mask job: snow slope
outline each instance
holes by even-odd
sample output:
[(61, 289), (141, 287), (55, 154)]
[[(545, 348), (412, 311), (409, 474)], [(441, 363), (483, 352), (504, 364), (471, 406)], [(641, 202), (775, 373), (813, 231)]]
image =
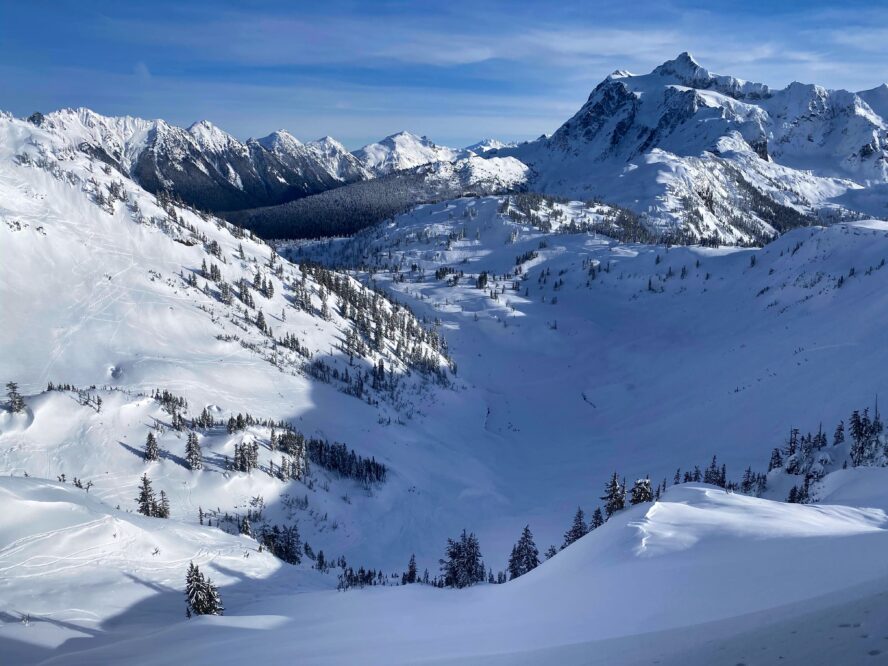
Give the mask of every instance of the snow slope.
[[(0, 634), (4, 646), (17, 648), (24, 662), (51, 655), (36, 648), (54, 641), (61, 645), (46, 664), (134, 663), (159, 664), (194, 658), (232, 665), (252, 656), (274, 661), (288, 655), (310, 664), (391, 663), (534, 663), (594, 664), (647, 662), (697, 664), (747, 661), (771, 663), (876, 663), (885, 650), (879, 625), (888, 612), (884, 599), (888, 586), (883, 558), (888, 517), (882, 510), (781, 504), (694, 485), (671, 488), (660, 503), (630, 508), (524, 577), (503, 585), (483, 585), (466, 590), (441, 590), (421, 585), (336, 592), (318, 589), (324, 582), (257, 552), (249, 539), (114, 512), (79, 491), (40, 481), (6, 478), (0, 485), (6, 507), (40, 518), (45, 531), (36, 535), (19, 520), (0, 522), (4, 550), (0, 550), (5, 589), (20, 590), (22, 578), (43, 594), (13, 602), (31, 608), (29, 622), (3, 625)], [(168, 618), (181, 603), (181, 569), (191, 558), (213, 573), (220, 585), (227, 616), (189, 620)], [(785, 631), (778, 645), (763, 639), (777, 626)], [(125, 592), (108, 601), (108, 586), (116, 582)], [(69, 639), (81, 633), (95, 634), (91, 641)], [(76, 601), (77, 608), (61, 613), (56, 609)], [(84, 570), (76, 579), (69, 574), (72, 565)], [(844, 575), (830, 575), (841, 561)], [(285, 586), (299, 585), (296, 595)], [(52, 617), (39, 612), (51, 607)]]
[[(411, 554), (434, 575), (446, 539), (466, 528), (478, 533), (487, 565), (499, 571), (522, 527), (530, 523), (540, 549), (559, 543), (577, 505), (592, 510), (610, 473), (658, 480), (718, 457), (734, 480), (749, 464), (759, 471), (792, 426), (832, 425), (885, 391), (888, 225), (876, 220), (791, 230), (762, 249), (671, 247), (617, 242), (593, 229), (619, 227), (620, 211), (609, 206), (534, 197), (470, 197), (423, 206), (352, 238), (279, 247), (294, 263), (275, 257), (270, 247), (217, 219), (154, 197), (95, 155), (79, 150), (66, 131), (0, 117), (0, 302), (13, 316), (0, 332), (0, 376), (18, 381), (26, 396), (23, 414), (0, 413), (0, 488), (11, 511), (0, 520), (0, 566), (4, 566), (0, 648), (19, 662), (102, 663), (124, 657), (159, 663), (212, 649), (223, 664), (267, 649), (272, 656), (300, 653), (308, 663), (352, 663), (364, 653), (379, 661), (410, 663), (430, 656), (454, 662), (588, 663), (590, 653), (604, 663), (711, 663), (719, 645), (749, 664), (748, 644), (793, 647), (793, 656), (877, 649), (876, 619), (885, 618), (883, 469), (835, 471), (818, 490), (822, 506), (786, 506), (781, 483), (763, 500), (692, 486), (670, 489), (662, 503), (632, 508), (515, 583), (454, 591), (415, 586), (334, 593), (335, 576), (243, 556), (251, 542), (199, 526), (198, 510), (243, 515), (260, 495), (269, 521), (296, 521), (304, 539), (333, 557), (399, 574)], [(186, 398), (189, 418), (206, 409), (218, 419), (246, 411), (349, 446), (388, 465), (388, 481), (367, 487), (317, 466), (302, 479), (284, 480), (268, 472), (277, 458), (266, 426), (198, 428), (205, 468), (195, 472), (183, 465), (184, 434), (150, 392), (157, 387)], [(213, 544), (205, 563), (222, 584), (228, 616), (183, 621), (180, 571), (204, 539)], [(368, 299), (367, 312), (401, 313), (376, 344), (369, 334), (364, 352), (346, 353), (351, 332), (377, 327), (333, 292), (345, 283)], [(171, 498), (172, 518), (168, 521), (132, 517), (136, 485), (143, 472)], [(261, 465), (250, 474), (229, 468), (235, 446), (256, 441)], [(236, 296), (225, 302), (221, 285), (253, 280), (257, 272), (274, 290), (250, 287), (253, 306)], [(474, 158), (463, 167), (482, 178), (488, 165), (524, 177), (520, 162)], [(147, 432), (159, 423), (160, 460), (146, 463), (139, 455)], [(452, 179), (459, 162), (420, 166), (433, 178)], [(398, 388), (375, 387), (370, 371), (381, 361)], [(307, 269), (306, 258), (353, 269), (350, 276)], [(412, 316), (358, 283), (383, 291), (413, 309)], [(131, 551), (115, 541), (114, 522), (134, 538)], [(367, 377), (359, 398), (341, 375)], [(284, 334), (295, 335), (305, 353), (276, 343)], [(73, 383), (84, 391), (45, 390), (49, 381)], [(307, 361), (317, 359), (341, 374), (334, 380)], [(35, 581), (28, 569), (46, 555), (47, 567)], [(64, 558), (86, 552), (75, 576)], [(772, 627), (799, 632), (799, 639), (782, 640)], [(51, 591), (65, 584), (73, 589), (56, 602)], [(256, 326), (262, 310), (273, 336)], [(104, 601), (113, 582), (120, 602)], [(421, 370), (431, 361), (443, 375)], [(206, 276), (203, 261), (221, 274)]]
[[(133, 507), (135, 485), (144, 470), (170, 495), (177, 515), (195, 523), (198, 507), (243, 514), (246, 501), (261, 494), (274, 517), (290, 515), (285, 499), (315, 495), (301, 511), (304, 536), (324, 532), (327, 552), (339, 554), (356, 547), (365, 558), (364, 533), (375, 515), (383, 518), (419, 479), (392, 472), (389, 483), (370, 490), (317, 469), (314, 480), (283, 481), (267, 473), (269, 462), (280, 463), (280, 453), (271, 453), (269, 428), (249, 429), (230, 437), (224, 427), (202, 432), (206, 469), (198, 475), (183, 466), (184, 433), (171, 428), (171, 416), (150, 395), (157, 388), (187, 399), (186, 419), (208, 408), (218, 422), (247, 411), (260, 419), (286, 420), (305, 435), (343, 442), (365, 456), (386, 460), (402, 441), (386, 434), (434, 404), (436, 394), (454, 392), (416, 364), (429, 361), (447, 374), (447, 361), (428, 345), (432, 340), (412, 315), (335, 273), (332, 277), (359, 290), (375, 311), (398, 315), (373, 349), (343, 353), (345, 341), (358, 325), (348, 317), (358, 316), (312, 276), (286, 261), (271, 269), (272, 249), (249, 236), (238, 238), (225, 222), (159, 201), (116, 172), (67, 147), (62, 136), (7, 117), (0, 122), (0, 241), (5, 253), (0, 272), (0, 300), (13, 316), (0, 331), (0, 347), (16, 352), (3, 355), (1, 375), (17, 381), (28, 398), (26, 416), (4, 416), (0, 430), (1, 473), (94, 481), (96, 492), (114, 505)], [(263, 470), (230, 478), (227, 467), (236, 443), (261, 441)], [(162, 459), (146, 467), (140, 455), (147, 434), (158, 422)], [(237, 296), (241, 279), (253, 284), (257, 273), (274, 287), (273, 295), (250, 287), (251, 306)], [(104, 401), (101, 411), (73, 391), (45, 391), (49, 382), (71, 384)], [(373, 547), (384, 553), (400, 540), (403, 528), (395, 524)], [(408, 470), (433, 455), (434, 444), (401, 458)], [(383, 361), (390, 388), (376, 388), (368, 373)], [(418, 498), (407, 513), (425, 514), (436, 501), (432, 496)], [(456, 471), (446, 468), (421, 474), (449, 479)], [(298, 350), (279, 344), (286, 335), (298, 340)], [(220, 279), (206, 276), (202, 264), (217, 267)], [(261, 311), (272, 334), (255, 324)], [(234, 294), (228, 303), (222, 297), (223, 284)], [(435, 528), (417, 523), (418, 532)], [(356, 381), (368, 376), (360, 392)], [(350, 371), (351, 384), (341, 378)]]
[[(440, 319), (461, 378), (483, 396), (482, 426), (465, 430), (473, 452), (493, 470), (501, 514), (484, 536), (508, 548), (528, 521), (543, 545), (558, 543), (577, 504), (591, 511), (609, 474), (615, 470), (631, 479), (650, 474), (654, 482), (673, 477), (676, 468), (705, 467), (715, 454), (736, 480), (748, 464), (763, 472), (772, 448), (781, 445), (792, 426), (816, 432), (819, 422), (830, 428), (884, 392), (882, 326), (888, 306), (885, 291), (888, 226), (880, 222), (794, 230), (759, 251), (621, 244), (595, 233), (567, 233), (570, 219), (579, 224), (607, 217), (607, 209), (577, 203), (557, 204), (552, 233), (520, 215), (501, 214), (504, 199), (491, 197), (429, 205), (351, 239), (303, 244), (287, 252), (296, 260), (306, 257), (363, 268), (356, 275), (385, 286), (418, 310)], [(491, 276), (485, 290), (475, 285), (482, 271)], [(477, 526), (486, 507), (479, 507), (471, 523)], [(515, 521), (507, 521), (502, 512), (515, 513)]]

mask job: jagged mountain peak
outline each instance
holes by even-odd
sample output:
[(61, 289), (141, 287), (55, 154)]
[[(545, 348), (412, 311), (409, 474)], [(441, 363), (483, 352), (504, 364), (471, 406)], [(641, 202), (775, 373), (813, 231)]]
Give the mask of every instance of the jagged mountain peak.
[(342, 143), (328, 135), (326, 135), (315, 140), (311, 141), (308, 145), (332, 149), (343, 152), (348, 152), (345, 148)]
[(462, 149), (466, 153), (472, 153), (482, 155), (491, 151), (507, 148), (515, 147), (517, 144), (514, 142), (504, 142), (500, 140), (492, 138), (485, 138)]
[(273, 151), (281, 149), (286, 150), (303, 145), (299, 140), (288, 131), (284, 129), (280, 129), (256, 140), (265, 149)]
[(371, 172), (382, 175), (396, 171), (415, 167), (432, 162), (449, 162), (460, 157), (460, 151), (444, 146), (437, 145), (426, 136), (418, 136), (408, 131), (401, 131), (386, 137), (378, 142), (366, 145), (353, 153), (364, 165)]
[(208, 120), (201, 120), (192, 124), (187, 130), (202, 148), (216, 152), (220, 152), (232, 149), (244, 150), (243, 144), (234, 137), (218, 127)]
[(420, 136), (405, 130), (403, 130), (387, 136), (377, 143), (396, 146), (401, 145), (407, 145), (416, 144), (432, 148), (438, 147), (435, 143), (425, 135)]
[(689, 52), (686, 51), (681, 53), (673, 59), (666, 61), (653, 70), (653, 73), (660, 75), (672, 75), (684, 78), (709, 78), (710, 73), (697, 62)]
[(689, 52), (683, 52), (675, 58), (665, 62), (657, 67), (647, 77), (630, 77), (634, 78), (654, 78), (670, 80), (674, 83), (696, 89), (713, 90), (737, 99), (758, 99), (767, 97), (770, 93), (769, 87), (760, 83), (751, 82), (731, 76), (719, 75), (712, 72), (699, 64)]

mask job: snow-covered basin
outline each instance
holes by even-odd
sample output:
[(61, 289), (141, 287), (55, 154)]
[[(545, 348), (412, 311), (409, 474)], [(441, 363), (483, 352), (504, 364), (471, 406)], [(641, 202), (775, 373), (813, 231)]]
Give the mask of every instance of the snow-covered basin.
[[(438, 658), (475, 660), (487, 655), (522, 653), (695, 626), (733, 618), (742, 618), (771, 609), (808, 610), (828, 605), (862, 584), (883, 585), (888, 568), (888, 518), (883, 510), (833, 505), (795, 505), (754, 498), (695, 483), (670, 488), (661, 502), (629, 508), (525, 577), (504, 585), (481, 585), (467, 590), (443, 590), (421, 585), (343, 591), (321, 590), (309, 573), (279, 564), (255, 552), (245, 557), (251, 540), (193, 526), (120, 514), (75, 489), (41, 481), (6, 478), (0, 486), (6, 511), (0, 519), (0, 567), (4, 571), (3, 596), (21, 602), (29, 593), (38, 603), (80, 608), (80, 616), (66, 619), (72, 626), (90, 622), (101, 638), (83, 653), (70, 653), (62, 644), (53, 663), (161, 663), (200, 657), (216, 663), (238, 663), (257, 652), (271, 659), (288, 654), (304, 663), (412, 663)], [(227, 609), (224, 618), (172, 619), (157, 612), (133, 617), (151, 607), (143, 598), (181, 587), (181, 568), (189, 558), (201, 558), (210, 571), (218, 572)], [(6, 625), (2, 635), (24, 641), (40, 622), (29, 627)], [(121, 607), (138, 602), (135, 610)]]

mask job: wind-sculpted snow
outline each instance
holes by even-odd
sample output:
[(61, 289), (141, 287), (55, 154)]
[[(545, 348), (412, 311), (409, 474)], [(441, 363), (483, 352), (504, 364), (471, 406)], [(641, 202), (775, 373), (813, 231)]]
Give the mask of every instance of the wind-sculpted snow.
[[(274, 660), (289, 654), (311, 664), (420, 663), (432, 656), (440, 663), (544, 663), (587, 664), (640, 663), (655, 659), (665, 663), (706, 664), (712, 644), (730, 647), (731, 664), (757, 655), (764, 649), (781, 649), (781, 664), (828, 663), (832, 657), (856, 664), (881, 653), (879, 623), (887, 610), (876, 600), (887, 592), (883, 560), (887, 519), (883, 512), (830, 506), (787, 505), (693, 485), (671, 488), (658, 504), (630, 508), (525, 576), (504, 585), (483, 585), (459, 592), (418, 585), (347, 592), (323, 591), (323, 576), (278, 564), (249, 538), (116, 512), (79, 489), (28, 479), (1, 479), (0, 494), (9, 511), (0, 522), (0, 557), (6, 601), (27, 621), (5, 626), (1, 637), (7, 653), (23, 664), (54, 655), (49, 664), (133, 663), (162, 664), (195, 655), (217, 664), (238, 664), (248, 657)], [(181, 604), (183, 562), (194, 561), (213, 575), (226, 606), (224, 617), (168, 618)], [(787, 626), (783, 641), (774, 647), (765, 641), (769, 626)], [(821, 613), (832, 620), (823, 634), (812, 619), (822, 624)]]

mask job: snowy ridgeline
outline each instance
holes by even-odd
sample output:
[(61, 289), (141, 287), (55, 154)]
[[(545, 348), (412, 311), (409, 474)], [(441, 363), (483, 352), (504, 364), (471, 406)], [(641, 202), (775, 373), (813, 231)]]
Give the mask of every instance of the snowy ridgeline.
[(816, 223), (859, 220), (863, 215), (885, 217), (885, 194), (888, 183), (888, 87), (864, 91), (830, 90), (811, 84), (792, 83), (782, 90), (710, 72), (685, 53), (640, 76), (617, 70), (596, 86), (582, 107), (551, 135), (516, 145), (487, 140), (462, 149), (449, 148), (407, 132), (399, 132), (351, 153), (330, 136), (303, 144), (285, 130), (242, 142), (204, 120), (182, 129), (160, 120), (102, 116), (88, 109), (65, 109), (29, 118), (39, 128), (65, 138), (71, 146), (116, 169), (152, 193), (167, 193), (189, 204), (224, 215), (264, 237), (303, 238), (353, 233), (404, 212), (417, 203), (438, 202), (469, 193), (480, 195), (527, 191), (588, 201), (599, 199), (631, 209), (635, 225), (651, 238), (709, 245), (762, 245), (780, 233)]
[[(748, 645), (807, 655), (881, 655), (876, 626), (885, 615), (882, 547), (886, 518), (884, 439), (873, 397), (884, 392), (887, 225), (870, 222), (798, 229), (759, 250), (654, 245), (635, 214), (616, 207), (528, 195), (458, 199), (421, 207), (349, 239), (271, 247), (237, 228), (171, 200), (153, 198), (125, 176), (39, 127), (4, 117), (0, 159), (0, 244), (13, 249), (0, 267), (0, 297), (18, 319), (0, 332), (3, 379), (16, 381), (0, 419), (0, 556), (0, 654), (20, 664), (58, 657), (61, 663), (163, 663), (192, 654), (231, 664), (255, 654), (299, 655), (309, 663), (414, 662), (428, 655), (471, 663), (601, 663), (709, 663), (722, 646), (736, 662), (751, 662)], [(226, 615), (186, 619), (186, 575), (192, 563), (189, 611), (213, 611), (216, 588)]]

